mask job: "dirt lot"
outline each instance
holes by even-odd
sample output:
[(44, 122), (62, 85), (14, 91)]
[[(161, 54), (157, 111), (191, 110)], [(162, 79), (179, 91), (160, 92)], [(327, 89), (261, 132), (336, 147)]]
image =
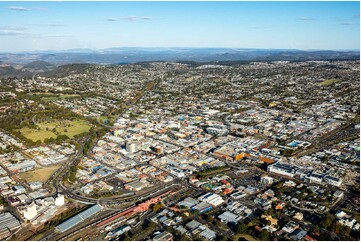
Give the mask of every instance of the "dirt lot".
[(25, 172), (20, 174), (20, 177), (28, 182), (40, 181), (41, 182), (45, 183), (50, 177), (61, 165), (59, 164), (56, 165), (38, 169), (36, 170)]

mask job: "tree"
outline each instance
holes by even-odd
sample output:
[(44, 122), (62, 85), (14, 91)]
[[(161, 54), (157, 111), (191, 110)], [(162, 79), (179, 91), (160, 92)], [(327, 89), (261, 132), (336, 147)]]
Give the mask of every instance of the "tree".
[(163, 207), (164, 206), (160, 203), (156, 203), (158, 204), (154, 204), (152, 208), (153, 211), (157, 211)]
[(246, 233), (248, 228), (247, 225), (242, 222), (241, 222), (237, 224), (236, 227), (236, 233), (242, 234)]
[(184, 233), (183, 233), (180, 238), (181, 241), (188, 241), (191, 239)]
[(350, 234), (351, 230), (350, 228), (341, 224), (337, 222), (334, 222), (331, 227), (331, 231), (335, 232), (336, 234), (346, 236)]
[(270, 239), (270, 235), (268, 231), (266, 230), (262, 230), (259, 236), (260, 240), (265, 241), (269, 241)]
[(209, 215), (208, 215), (206, 219), (206, 220), (208, 223), (212, 223), (214, 219), (214, 217)]
[(330, 225), (331, 227), (333, 221), (333, 217), (329, 214), (327, 214), (320, 222), (320, 226), (326, 229), (330, 228)]

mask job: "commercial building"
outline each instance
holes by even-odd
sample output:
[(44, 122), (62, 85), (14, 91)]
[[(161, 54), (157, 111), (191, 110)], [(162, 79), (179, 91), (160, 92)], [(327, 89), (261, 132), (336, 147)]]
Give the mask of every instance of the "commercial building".
[(210, 204), (215, 207), (216, 207), (222, 204), (224, 201), (221, 196), (220, 196), (216, 194), (210, 193), (208, 193), (198, 198), (198, 200), (209, 203)]
[(228, 211), (225, 211), (225, 212), (218, 216), (218, 217), (222, 222), (227, 223), (233, 223), (235, 224), (242, 218), (238, 216), (237, 215), (232, 213)]
[(213, 208), (212, 205), (206, 202), (200, 202), (200, 203), (192, 207), (192, 210), (197, 210), (201, 213), (203, 213), (209, 211)]
[(324, 181), (331, 185), (339, 187), (339, 185), (340, 187), (342, 183), (342, 179), (340, 178), (338, 178), (333, 176), (327, 175), (323, 177)]
[(273, 164), (267, 167), (267, 171), (270, 172), (286, 176), (293, 177), (295, 173), (298, 168), (299, 167), (283, 163), (278, 162)]

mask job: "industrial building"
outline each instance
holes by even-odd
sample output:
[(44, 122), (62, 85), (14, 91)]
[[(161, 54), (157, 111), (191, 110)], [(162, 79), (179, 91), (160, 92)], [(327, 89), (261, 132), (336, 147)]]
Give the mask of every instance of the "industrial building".
[(56, 227), (55, 228), (56, 231), (62, 233), (72, 228), (90, 217), (99, 212), (103, 209), (102, 208), (101, 206), (97, 204), (76, 215), (62, 223)]
[(172, 241), (173, 239), (173, 235), (170, 233), (166, 231), (163, 232), (157, 235), (153, 238), (153, 241)]
[(206, 202), (210, 204), (215, 207), (216, 207), (223, 203), (224, 201), (221, 196), (220, 196), (216, 194), (210, 193), (208, 193), (198, 198), (198, 200), (203, 201), (201, 202)]
[(1, 213), (0, 216), (0, 240), (2, 240), (10, 236), (12, 232), (20, 227), (20, 222), (10, 213)]
[(25, 210), (24, 215), (25, 219), (31, 220), (37, 216), (37, 210), (36, 205), (34, 202), (32, 203), (28, 206), (26, 212)]

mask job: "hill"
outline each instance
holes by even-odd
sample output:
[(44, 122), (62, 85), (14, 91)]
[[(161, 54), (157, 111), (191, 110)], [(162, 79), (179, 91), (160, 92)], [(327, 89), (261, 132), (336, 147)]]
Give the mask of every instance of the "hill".
[(119, 63), (129, 63), (159, 61), (190, 61), (201, 62), (224, 61), (277, 61), (281, 60), (286, 61), (326, 60), (357, 60), (360, 56), (359, 51), (344, 51), (314, 50), (310, 51), (300, 50), (274, 49), (242, 49), (220, 48), (111, 48), (100, 50), (81, 49), (58, 51), (31, 52), (12, 54), (8, 53), (4, 54), (0, 54), (0, 61), (11, 62), (22, 64), (30, 63), (24, 68), (39, 70), (44, 70), (43, 68), (51, 69), (53, 67), (49, 63), (60, 65), (72, 63), (114, 64)]
[(55, 69), (56, 66), (47, 62), (43, 61), (35, 61), (25, 65), (23, 68), (23, 70), (30, 70), (42, 72), (44, 71), (48, 71), (54, 69)]

